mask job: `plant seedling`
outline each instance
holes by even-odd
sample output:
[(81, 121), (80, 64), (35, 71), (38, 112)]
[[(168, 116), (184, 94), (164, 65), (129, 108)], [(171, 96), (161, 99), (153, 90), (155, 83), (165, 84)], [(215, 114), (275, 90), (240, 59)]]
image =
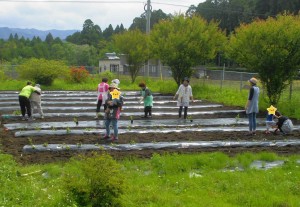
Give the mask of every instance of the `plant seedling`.
[(68, 135), (71, 131), (69, 127), (66, 128), (66, 132)]
[(238, 123), (240, 119), (240, 115), (238, 113), (237, 116), (236, 115), (235, 119), (236, 125)]
[(81, 148), (82, 144), (81, 142), (80, 142), (76, 144), (77, 148)]
[(136, 144), (135, 140), (130, 140), (130, 145), (132, 145)]
[(51, 128), (52, 131), (56, 131), (56, 129), (53, 125)]
[(79, 123), (78, 121), (78, 118), (76, 117), (74, 117), (73, 120), (75, 123), (77, 127)]
[(34, 145), (33, 144), (32, 138), (28, 137), (27, 139), (30, 145)]
[(133, 116), (130, 116), (130, 119), (132, 125), (133, 123)]
[(46, 143), (43, 143), (43, 147), (48, 147), (48, 143), (44, 142)]
[(41, 129), (41, 127), (36, 127), (35, 129), (36, 131), (40, 131)]
[(191, 121), (189, 122), (193, 122), (193, 120), (191, 114), (189, 117), (188, 115), (188, 119)]
[(15, 115), (21, 115), (21, 111), (20, 110), (16, 110), (15, 112), (14, 110), (12, 114)]

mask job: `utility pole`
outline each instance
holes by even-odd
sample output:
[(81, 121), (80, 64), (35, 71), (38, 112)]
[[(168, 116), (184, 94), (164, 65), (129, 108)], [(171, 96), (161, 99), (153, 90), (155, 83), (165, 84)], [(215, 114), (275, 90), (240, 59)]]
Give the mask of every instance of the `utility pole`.
[[(147, 3), (144, 8), (146, 15), (146, 34), (149, 35), (150, 35), (150, 24), (151, 14), (152, 8), (150, 0), (147, 0)], [(150, 64), (148, 59), (147, 64), (147, 77), (149, 77), (149, 74)], [(149, 45), (148, 46), (149, 48)]]
[(146, 34), (149, 35), (150, 33), (150, 26), (151, 12), (152, 8), (150, 0), (147, 0), (147, 4), (145, 5), (146, 9), (145, 8), (146, 16)]

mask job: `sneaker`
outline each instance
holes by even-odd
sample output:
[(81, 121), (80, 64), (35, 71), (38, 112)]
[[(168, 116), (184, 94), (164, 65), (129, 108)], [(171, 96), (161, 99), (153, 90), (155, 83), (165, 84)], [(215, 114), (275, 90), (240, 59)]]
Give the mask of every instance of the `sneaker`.
[(95, 115), (94, 119), (98, 119), (100, 117), (96, 116)]
[(103, 138), (104, 139), (108, 139), (111, 138), (107, 135), (104, 135)]

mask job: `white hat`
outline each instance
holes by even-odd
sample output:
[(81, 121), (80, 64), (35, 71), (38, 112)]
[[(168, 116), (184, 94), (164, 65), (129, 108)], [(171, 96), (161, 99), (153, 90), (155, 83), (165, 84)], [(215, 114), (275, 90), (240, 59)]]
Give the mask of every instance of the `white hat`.
[(113, 82), (112, 83), (116, 84), (118, 86), (120, 83), (119, 79), (115, 79), (111, 81)]

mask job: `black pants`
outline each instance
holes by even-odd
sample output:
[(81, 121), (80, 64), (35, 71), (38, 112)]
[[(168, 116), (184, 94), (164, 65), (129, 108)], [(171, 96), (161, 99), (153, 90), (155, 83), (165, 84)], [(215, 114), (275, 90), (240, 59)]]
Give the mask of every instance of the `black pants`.
[[(187, 113), (188, 107), (184, 107), (184, 119), (188, 118), (187, 117)], [(182, 114), (182, 112), (183, 106), (180, 106), (179, 111), (179, 118), (181, 118)]]
[[(97, 102), (97, 106), (96, 111), (97, 113), (101, 111), (100, 110), (102, 104), (102, 100), (98, 100)], [(106, 104), (103, 104), (104, 110), (105, 111), (107, 107)]]
[(25, 115), (27, 110), (28, 117), (31, 117), (31, 106), (29, 98), (28, 98), (24, 96), (19, 96), (19, 102), (21, 110), (21, 113), (24, 118)]
[(145, 106), (144, 110), (145, 116), (146, 118), (149, 114), (149, 116), (152, 116), (152, 106)]

